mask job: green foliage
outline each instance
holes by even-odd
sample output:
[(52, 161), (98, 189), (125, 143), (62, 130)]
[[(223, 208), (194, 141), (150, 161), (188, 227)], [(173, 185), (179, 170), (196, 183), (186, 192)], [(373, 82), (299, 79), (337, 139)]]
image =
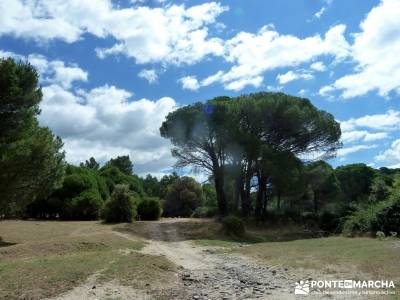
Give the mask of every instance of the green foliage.
[(340, 182), (343, 194), (347, 197), (347, 201), (356, 203), (363, 202), (367, 199), (371, 190), (371, 186), (375, 177), (376, 173), (374, 169), (364, 164), (352, 164), (343, 166), (336, 168), (335, 172), (336, 176)]
[(149, 174), (144, 178), (142, 180), (143, 189), (148, 196), (155, 197), (161, 197), (161, 186), (157, 178), (158, 177), (154, 177), (150, 174)]
[(16, 62), (11, 58), (6, 59), (0, 59), (0, 145), (0, 151), (3, 151), (5, 146), (11, 142), (18, 140), (20, 133), (31, 126), (39, 112), (39, 104), (42, 98), (42, 92), (38, 85), (39, 77), (37, 72), (33, 66), (28, 63)]
[(181, 177), (174, 182), (169, 188), (168, 192), (165, 199), (165, 203), (164, 212), (166, 216), (173, 217), (190, 217), (196, 208), (202, 205), (204, 201), (204, 199), (201, 185), (194, 180), (193, 178), (189, 177)]
[(388, 200), (372, 204), (360, 209), (350, 216), (347, 219), (343, 227), (343, 233), (346, 235), (350, 235), (362, 233), (370, 233), (376, 231), (381, 231), (387, 234), (391, 232), (400, 232), (400, 194), (397, 192), (392, 195)]
[(100, 195), (97, 190), (93, 189), (87, 189), (82, 192), (77, 196), (72, 198), (69, 203), (67, 203), (68, 210), (67, 213), (67, 217), (72, 219), (85, 220), (93, 220), (98, 219), (101, 207), (103, 206), (103, 201)]
[(146, 194), (147, 195), (153, 197), (157, 197), (161, 199), (164, 199), (168, 191), (168, 187), (178, 179), (179, 177), (174, 171), (173, 173), (169, 175), (165, 175), (159, 180), (155, 177), (154, 177), (149, 174), (143, 179), (142, 180), (143, 188)]
[(125, 156), (118, 156), (118, 157), (114, 159), (110, 159), (110, 161), (106, 163), (106, 166), (113, 166), (118, 168), (123, 174), (128, 175), (132, 175), (133, 173), (133, 164), (130, 159), (128, 154)]
[[(173, 154), (178, 160), (177, 166), (181, 167), (190, 166), (207, 170), (213, 175), (219, 210), (220, 215), (226, 215), (228, 208), (227, 198), (225, 194), (225, 171), (228, 167), (227, 162), (235, 162), (233, 167), (239, 170), (236, 180), (245, 197), (242, 201), (249, 201), (249, 188), (244, 188), (256, 174), (260, 174), (260, 169), (266, 171), (259, 162), (260, 157), (266, 161), (272, 161), (270, 157), (262, 155), (265, 148), (280, 152), (287, 152), (294, 156), (305, 154), (318, 151), (325, 157), (333, 156), (340, 145), (340, 126), (331, 115), (314, 107), (309, 100), (290, 96), (282, 93), (258, 93), (240, 96), (236, 98), (220, 97), (210, 100), (206, 103), (196, 103), (178, 109), (167, 116), (160, 129), (161, 135), (171, 141), (174, 146)], [(258, 187), (265, 187), (267, 174), (261, 174), (262, 181)], [(260, 198), (265, 198), (265, 189), (261, 188), (258, 193), (263, 193)]]
[(114, 222), (131, 222), (135, 219), (137, 214), (136, 209), (134, 197), (130, 191), (128, 186), (124, 185), (117, 185), (114, 189), (110, 199), (104, 203), (104, 206), (102, 212), (102, 217), (107, 223)]
[(26, 215), (30, 217), (39, 218), (55, 218), (85, 220), (98, 218), (100, 209), (103, 205), (104, 201), (109, 198), (109, 192), (104, 180), (96, 170), (69, 165), (66, 169), (66, 175), (61, 186), (52, 193), (49, 197), (43, 198), (38, 198), (29, 205), (26, 210)]
[(243, 220), (235, 216), (225, 216), (221, 221), (221, 223), (226, 234), (231, 235), (236, 237), (240, 237), (244, 235), (245, 233), (245, 226)]
[(210, 218), (216, 216), (218, 212), (216, 206), (203, 206), (201, 207), (197, 207), (192, 214), (191, 217), (196, 218)]
[(120, 171), (120, 170), (117, 166), (107, 165), (100, 169), (100, 174), (105, 180), (111, 193), (116, 185), (121, 184), (128, 185), (130, 190), (135, 193), (139, 196), (144, 196), (145, 194), (141, 180), (135, 175), (127, 175)]
[(340, 183), (336, 177), (335, 173), (333, 169), (330, 165), (323, 161), (319, 161), (306, 166), (306, 178), (307, 182), (310, 187), (313, 194), (313, 200), (314, 212), (318, 212), (320, 206), (325, 205), (331, 200), (335, 200), (338, 198), (335, 198), (341, 191)]
[(390, 186), (388, 185), (386, 180), (381, 176), (376, 176), (373, 180), (370, 190), (371, 190), (369, 197), (369, 201), (372, 202), (377, 202), (382, 201), (387, 199), (390, 194)]
[(207, 207), (213, 207), (217, 208), (217, 200), (216, 191), (214, 186), (208, 183), (206, 183), (202, 185), (203, 194), (205, 199), (204, 201), (204, 205)]
[(64, 154), (61, 150), (63, 145), (61, 139), (54, 136), (49, 129), (39, 127), (36, 118), (39, 113), (38, 106), (43, 94), (38, 86), (38, 75), (35, 69), (27, 63), (17, 62), (11, 59), (0, 59), (0, 176), (0, 215), (16, 215), (22, 213), (27, 205), (34, 200), (45, 198), (56, 188), (60, 185), (64, 174)]
[(137, 212), (140, 220), (147, 220), (145, 221), (153, 220), (157, 220), (161, 217), (162, 211), (161, 204), (159, 199), (154, 197), (144, 197), (139, 203), (137, 208)]
[(335, 233), (340, 232), (340, 228), (342, 220), (342, 219), (341, 215), (336, 212), (326, 211), (324, 211), (320, 213), (318, 223), (319, 221), (319, 227), (323, 230), (327, 232)]
[(390, 204), (385, 207), (381, 210), (377, 212), (376, 219), (376, 230), (380, 230), (384, 232), (389, 235), (393, 232), (400, 233), (400, 196), (397, 194), (397, 200), (393, 199)]
[(81, 167), (85, 167), (91, 169), (98, 170), (100, 166), (97, 162), (94, 157), (90, 157), (90, 159), (85, 161), (85, 163), (81, 163), (80, 165)]

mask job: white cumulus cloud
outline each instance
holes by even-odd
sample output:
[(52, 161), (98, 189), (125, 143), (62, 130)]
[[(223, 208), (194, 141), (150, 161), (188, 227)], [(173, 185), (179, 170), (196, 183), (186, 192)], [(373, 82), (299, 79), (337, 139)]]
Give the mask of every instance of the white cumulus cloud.
[(285, 84), (295, 80), (301, 79), (306, 80), (310, 80), (314, 78), (315, 77), (311, 74), (306, 72), (301, 72), (289, 71), (286, 73), (282, 74), (278, 74), (276, 80), (281, 84)]
[(208, 25), (215, 23), (216, 18), (228, 8), (214, 2), (209, 2), (187, 8), (183, 5), (171, 5), (163, 7), (151, 8), (144, 6), (136, 6), (121, 8), (109, 0), (54, 0), (50, 1), (44, 0), (31, 1), (23, 0), (9, 0), (0, 2), (0, 35), (12, 35), (18, 37), (37, 40), (41, 42), (57, 39), (70, 43), (83, 39), (84, 34), (88, 33), (100, 38), (112, 37), (116, 42), (111, 47), (96, 49), (99, 57), (115, 54), (122, 54), (132, 58), (139, 64), (156, 62), (178, 64), (191, 64), (199, 61), (208, 55), (223, 55), (222, 39), (208, 37)]
[(128, 154), (133, 158), (136, 172), (142, 174), (146, 172), (159, 172), (172, 166), (174, 161), (170, 153), (171, 145), (168, 141), (160, 137), (159, 128), (168, 113), (177, 107), (176, 102), (171, 98), (165, 97), (154, 101), (146, 99), (132, 100), (132, 94), (125, 90), (106, 85), (86, 91), (81, 90), (77, 93), (69, 91), (58, 85), (51, 85), (43, 88), (44, 97), (40, 107), (42, 112), (39, 118), (41, 124), (49, 127), (58, 135), (62, 137), (65, 145), (67, 160), (74, 163), (78, 163), (91, 156), (96, 157), (99, 161), (104, 162), (112, 157), (117, 155)]
[(157, 82), (158, 80), (158, 75), (156, 70), (152, 69), (142, 69), (138, 74), (139, 77), (144, 79), (148, 81), (150, 83), (148, 84), (153, 84)]
[(326, 91), (330, 92), (339, 91), (342, 98), (350, 98), (367, 94), (368, 92), (375, 91), (381, 96), (387, 97), (392, 90), (400, 95), (400, 56), (397, 54), (400, 53), (400, 20), (399, 16), (400, 8), (400, 1), (396, 0), (381, 0), (380, 4), (371, 10), (361, 24), (361, 31), (355, 35), (355, 40), (350, 50), (351, 56), (356, 65), (354, 73), (346, 75), (338, 79), (331, 85), (320, 90), (320, 94), (324, 95)]
[(187, 76), (179, 79), (178, 82), (180, 82), (182, 86), (182, 88), (187, 90), (196, 91), (199, 89), (200, 85), (196, 77), (194, 76)]

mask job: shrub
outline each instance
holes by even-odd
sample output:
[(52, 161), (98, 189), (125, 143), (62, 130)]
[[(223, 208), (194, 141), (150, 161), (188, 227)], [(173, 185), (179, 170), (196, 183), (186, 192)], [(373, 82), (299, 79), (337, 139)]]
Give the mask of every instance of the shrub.
[(388, 200), (370, 205), (358, 210), (347, 219), (343, 227), (343, 233), (346, 235), (352, 235), (358, 233), (364, 233), (377, 231), (381, 231), (389, 235), (391, 231), (396, 232), (400, 232), (400, 195), (394, 195)]
[(102, 210), (102, 218), (107, 222), (131, 222), (135, 219), (137, 214), (133, 196), (132, 196), (127, 185), (116, 185), (110, 199), (104, 203), (104, 206)]
[(191, 216), (191, 217), (196, 218), (210, 218), (216, 216), (218, 211), (217, 207), (213, 207), (203, 206), (195, 209)]
[(86, 220), (93, 220), (99, 217), (100, 210), (103, 204), (101, 197), (98, 191), (94, 190), (87, 190), (82, 192), (79, 196), (72, 198), (70, 205), (71, 212), (70, 217), (75, 219)]
[(392, 201), (394, 202), (389, 205), (384, 207), (379, 211), (377, 212), (376, 217), (376, 222), (375, 226), (377, 226), (373, 229), (384, 231), (383, 232), (389, 235), (392, 232), (400, 232), (400, 201)]
[(337, 232), (340, 226), (341, 220), (340, 216), (336, 213), (335, 213), (328, 211), (323, 211), (319, 216), (319, 227), (323, 230), (329, 232)]
[(317, 228), (319, 225), (319, 219), (317, 214), (313, 212), (304, 212), (300, 214), (301, 216), (301, 222), (308, 228)]
[(195, 209), (203, 204), (204, 200), (202, 188), (200, 184), (196, 182), (193, 178), (189, 177), (182, 177), (178, 179), (168, 188), (168, 192), (165, 199), (165, 215), (172, 217), (187, 217), (191, 216)]
[(62, 197), (65, 198), (71, 198), (76, 196), (83, 192), (83, 191), (88, 190), (93, 188), (97, 185), (95, 179), (86, 174), (75, 173), (73, 174), (67, 175), (64, 180), (61, 190), (58, 194)]
[(239, 218), (235, 216), (226, 216), (228, 217), (224, 217), (221, 221), (223, 228), (223, 229), (227, 234), (235, 236), (243, 236), (245, 233), (245, 226), (243, 221)]
[(160, 217), (162, 212), (161, 205), (159, 198), (151, 197), (144, 197), (139, 203), (137, 208), (137, 212), (140, 219), (141, 220), (158, 220)]

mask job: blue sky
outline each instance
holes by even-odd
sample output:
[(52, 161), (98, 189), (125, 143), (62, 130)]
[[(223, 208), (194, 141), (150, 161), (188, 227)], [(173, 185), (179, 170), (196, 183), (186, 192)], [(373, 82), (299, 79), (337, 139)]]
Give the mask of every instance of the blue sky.
[(171, 170), (174, 160), (171, 156), (169, 142), (159, 137), (158, 129), (166, 114), (179, 106), (221, 95), (233, 96), (256, 91), (277, 91), (308, 98), (319, 108), (331, 112), (342, 125), (343, 146), (336, 159), (330, 161), (333, 165), (361, 162), (375, 166), (400, 167), (400, 17), (400, 0), (281, 0), (179, 1), (157, 0), (58, 0), (46, 1), (0, 0), (0, 57), (10, 56), (29, 61), (39, 69), (44, 95), (40, 120), (42, 126), (48, 126), (64, 140), (68, 161), (77, 163), (93, 155), (102, 162), (119, 154), (128, 154), (132, 156), (138, 174), (151, 173), (160, 175)]

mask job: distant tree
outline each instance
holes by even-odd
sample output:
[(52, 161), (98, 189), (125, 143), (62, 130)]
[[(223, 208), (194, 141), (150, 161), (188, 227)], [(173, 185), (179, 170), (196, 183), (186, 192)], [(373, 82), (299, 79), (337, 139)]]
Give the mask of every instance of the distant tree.
[(131, 191), (137, 193), (138, 196), (144, 196), (145, 194), (142, 183), (138, 176), (134, 175), (127, 175), (122, 172), (119, 168), (110, 164), (107, 164), (101, 168), (99, 172), (100, 176), (104, 178), (106, 182), (110, 192), (112, 192), (114, 188), (117, 184), (123, 184), (128, 185)]
[(168, 175), (164, 175), (159, 182), (160, 187), (159, 193), (160, 193), (158, 197), (164, 200), (168, 191), (169, 186), (175, 182), (180, 177), (176, 174), (178, 173), (173, 172), (173, 173)]
[(370, 202), (379, 202), (385, 200), (389, 197), (391, 189), (391, 186), (386, 182), (384, 177), (380, 176), (376, 176), (373, 180), (373, 181), (371, 185), (369, 199)]
[(12, 59), (0, 59), (0, 66), (0, 187), (0, 215), (7, 214), (13, 214), (21, 212), (27, 204), (38, 198), (46, 198), (52, 191), (60, 185), (64, 174), (64, 154), (61, 150), (63, 145), (61, 139), (54, 136), (49, 129), (39, 127), (36, 117), (39, 113), (38, 105), (42, 97), (41, 90), (38, 85), (38, 75), (35, 69), (28, 63), (16, 62)]
[(85, 167), (91, 169), (98, 170), (100, 166), (97, 162), (94, 157), (89, 158), (91, 159), (85, 161), (85, 163), (81, 163), (80, 165), (81, 167)]
[(224, 168), (227, 157), (228, 133), (227, 122), (232, 119), (227, 115), (227, 107), (224, 102), (227, 100), (218, 98), (205, 103), (195, 103), (178, 109), (167, 116), (160, 129), (161, 135), (166, 138), (170, 139), (175, 148), (173, 150), (173, 155), (178, 158), (177, 167), (181, 167), (190, 166), (203, 169), (213, 175), (215, 187), (217, 194), (217, 200), (220, 214), (225, 215), (228, 211), (227, 203), (224, 188)]
[(49, 196), (45, 198), (38, 198), (28, 205), (26, 211), (26, 216), (36, 218), (53, 219), (57, 218), (79, 220), (93, 220), (98, 218), (100, 210), (104, 203), (109, 197), (109, 193), (104, 179), (100, 177), (96, 170), (68, 165), (66, 169), (66, 175), (62, 183), (61, 187), (57, 189)]
[(174, 182), (169, 188), (166, 196), (165, 203), (164, 212), (166, 216), (175, 217), (190, 217), (196, 208), (202, 206), (204, 199), (201, 185), (194, 180), (193, 178), (189, 177), (181, 177)]
[(360, 163), (361, 164), (351, 164), (345, 166), (337, 167), (335, 171), (336, 176), (340, 182), (341, 188), (344, 194), (347, 198), (349, 202), (355, 203), (366, 200), (370, 194), (371, 188), (376, 172), (374, 169), (364, 164)]
[(323, 161), (317, 161), (317, 162), (310, 164), (306, 167), (306, 173), (307, 181), (312, 191), (313, 195), (313, 200), (314, 212), (318, 212), (321, 205), (326, 204), (329, 199), (338, 195), (341, 191), (340, 187), (340, 183), (336, 177), (334, 169), (330, 165)]
[(22, 131), (31, 127), (34, 120), (39, 113), (39, 104), (42, 98), (42, 92), (38, 84), (38, 74), (34, 67), (28, 63), (16, 62), (9, 57), (8, 59), (0, 59), (0, 147), (0, 151), (5, 151), (8, 144), (18, 139)]
[(54, 137), (48, 128), (41, 128), (34, 124), (31, 129), (27, 129), (24, 133), (20, 135), (20, 139), (8, 145), (7, 149), (0, 158), (0, 204), (3, 202), (3, 210), (0, 205), (0, 211), (12, 213), (16, 213), (22, 211), (28, 204), (36, 199), (46, 198), (52, 191), (60, 186), (64, 175), (65, 162), (64, 161), (64, 153), (61, 151), (63, 144), (60, 138)]
[[(294, 194), (301, 194), (304, 192), (305, 186), (303, 167), (301, 160), (289, 152), (269, 152), (265, 154), (266, 158), (262, 166), (265, 170), (272, 189), (276, 197), (277, 210), (281, 211), (281, 200), (283, 196), (291, 196)], [(263, 204), (264, 214), (266, 211), (266, 204)]]
[(133, 164), (130, 159), (129, 155), (125, 155), (127, 156), (118, 156), (117, 158), (111, 159), (110, 160), (110, 161), (106, 163), (106, 166), (113, 166), (117, 167), (120, 171), (126, 175), (132, 175), (133, 173)]
[[(340, 126), (331, 115), (314, 107), (309, 100), (297, 98), (280, 93), (258, 93), (241, 96), (233, 99), (226, 97), (221, 97), (210, 100), (206, 103), (197, 103), (183, 107), (169, 114), (160, 129), (161, 135), (170, 140), (174, 146), (173, 155), (178, 158), (177, 167), (190, 166), (203, 169), (213, 175), (220, 215), (226, 215), (228, 211), (227, 199), (225, 193), (225, 178), (227, 165), (236, 165), (241, 169), (237, 184), (244, 192), (241, 200), (244, 207), (249, 207), (250, 183), (256, 172), (261, 173), (255, 167), (263, 147), (267, 146), (279, 151), (288, 151), (296, 156), (307, 155), (314, 153), (322, 153), (324, 157), (332, 157), (341, 145), (339, 140), (341, 135)], [(260, 188), (267, 184), (268, 177), (262, 174), (258, 176)], [(262, 187), (258, 193), (265, 193)]]

